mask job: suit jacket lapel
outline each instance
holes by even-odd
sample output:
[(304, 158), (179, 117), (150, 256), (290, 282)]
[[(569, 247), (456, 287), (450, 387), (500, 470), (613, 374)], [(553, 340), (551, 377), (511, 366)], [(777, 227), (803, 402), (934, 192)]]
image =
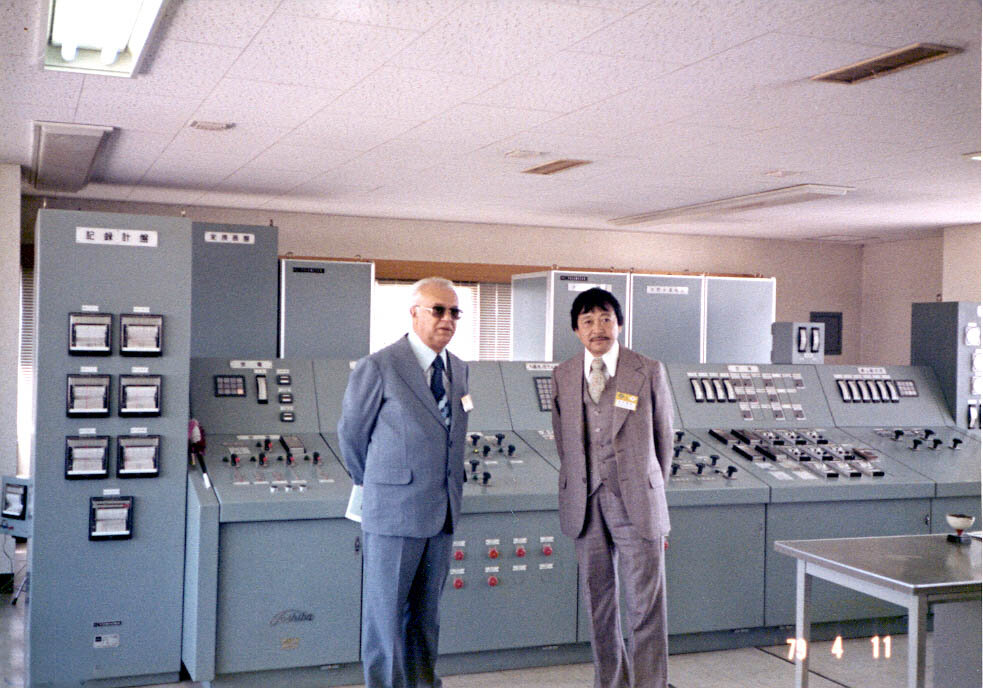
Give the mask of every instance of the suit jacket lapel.
[(436, 419), (443, 427), (444, 421), (431, 392), (426, 383), (426, 378), (409, 343), (405, 336), (394, 350), (396, 358), (396, 364), (395, 369), (397, 373)]
[(582, 358), (576, 366), (572, 366), (567, 374), (557, 378), (557, 382), (560, 387), (558, 391), (558, 396), (563, 402), (560, 408), (565, 408), (567, 416), (572, 416), (572, 422), (574, 423), (575, 437), (583, 438), (584, 434), (583, 399), (583, 389), (584, 379)]
[[(634, 395), (638, 397), (645, 382), (644, 369), (637, 357), (629, 350), (622, 348), (620, 353), (616, 376), (613, 381), (616, 385), (615, 392), (622, 392)], [(612, 437), (618, 433), (631, 411), (616, 405), (614, 411), (612, 430)]]

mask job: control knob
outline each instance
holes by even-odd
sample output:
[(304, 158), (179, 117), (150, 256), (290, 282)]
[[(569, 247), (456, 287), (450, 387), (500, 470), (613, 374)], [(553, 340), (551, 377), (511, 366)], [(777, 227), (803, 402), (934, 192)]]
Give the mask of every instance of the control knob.
[(493, 575), (492, 575), (488, 577), (488, 585), (492, 587), (494, 587), (498, 585), (499, 581), (498, 577)]
[(497, 559), (500, 554), (499, 550), (495, 547), (491, 547), (488, 551), (488, 557), (491, 559)]
[(544, 556), (551, 556), (553, 553), (553, 547), (549, 543), (545, 543), (542, 548), (542, 552)]
[(465, 554), (463, 550), (455, 550), (453, 554), (453, 559), (456, 561), (460, 561), (464, 560), (465, 556)]
[(520, 545), (516, 547), (515, 554), (516, 556), (521, 558), (526, 556), (526, 549), (522, 546)]
[(509, 457), (513, 456), (516, 450), (516, 449), (515, 445), (511, 444), (507, 446), (507, 453)]
[(482, 450), (482, 454), (485, 458), (486, 457), (488, 456), (492, 448), (488, 445), (484, 445)]
[(463, 579), (457, 578), (455, 578), (453, 582), (453, 587), (456, 589), (460, 589), (464, 587), (464, 583)]
[(486, 486), (489, 482), (491, 477), (491, 473), (485, 470), (482, 474), (482, 484)]

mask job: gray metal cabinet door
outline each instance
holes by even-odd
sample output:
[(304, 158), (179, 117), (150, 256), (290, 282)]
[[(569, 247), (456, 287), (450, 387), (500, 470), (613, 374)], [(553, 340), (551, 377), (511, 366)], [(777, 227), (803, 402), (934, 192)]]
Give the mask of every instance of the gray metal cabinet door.
[(775, 278), (740, 278), (708, 277), (706, 284), (707, 293), (706, 322), (706, 363), (769, 363), (771, 348), (771, 325), (774, 321), (775, 305)]
[(666, 275), (632, 275), (630, 338), (630, 348), (639, 353), (667, 363), (683, 362), (696, 363), (701, 361), (701, 327), (703, 278)]

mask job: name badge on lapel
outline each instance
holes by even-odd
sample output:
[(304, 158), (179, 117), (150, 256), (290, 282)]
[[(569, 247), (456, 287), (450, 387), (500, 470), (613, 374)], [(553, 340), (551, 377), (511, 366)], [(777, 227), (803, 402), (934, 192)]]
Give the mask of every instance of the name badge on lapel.
[(470, 394), (466, 394), (461, 397), (461, 402), (463, 409), (466, 413), (471, 411), (474, 407), (474, 403)]
[(614, 404), (617, 407), (626, 409), (630, 411), (634, 411), (637, 409), (638, 401), (638, 396), (622, 392), (617, 392)]

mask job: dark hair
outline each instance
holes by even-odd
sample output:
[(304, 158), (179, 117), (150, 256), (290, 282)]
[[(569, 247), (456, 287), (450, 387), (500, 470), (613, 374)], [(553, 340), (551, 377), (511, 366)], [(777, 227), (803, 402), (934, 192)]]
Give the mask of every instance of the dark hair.
[(618, 326), (623, 327), (624, 320), (620, 304), (614, 295), (605, 290), (595, 287), (582, 292), (575, 298), (571, 308), (571, 327), (575, 332), (577, 328), (579, 315), (590, 312), (596, 308), (603, 310), (612, 310), (616, 317)]

